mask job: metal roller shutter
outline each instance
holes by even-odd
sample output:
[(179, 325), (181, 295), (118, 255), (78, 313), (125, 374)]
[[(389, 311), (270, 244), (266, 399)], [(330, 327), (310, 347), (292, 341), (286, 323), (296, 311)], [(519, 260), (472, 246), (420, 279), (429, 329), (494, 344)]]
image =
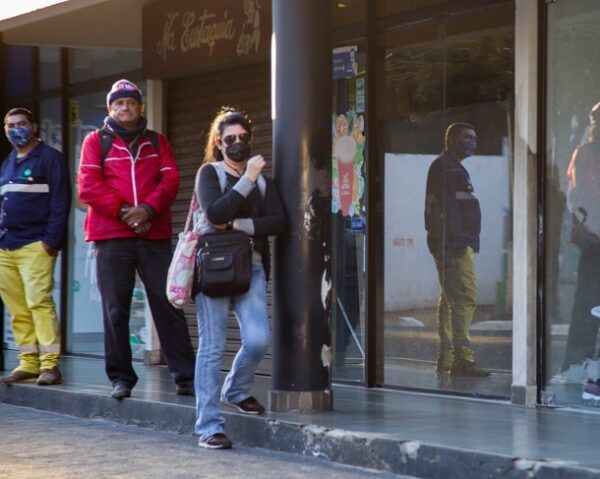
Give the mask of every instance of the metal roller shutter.
[[(180, 170), (181, 180), (180, 190), (173, 206), (174, 238), (183, 229), (191, 197), (195, 174), (202, 161), (207, 133), (212, 119), (221, 106), (230, 105), (245, 111), (254, 124), (253, 151), (260, 152), (265, 158), (267, 163), (265, 174), (271, 175), (272, 125), (270, 114), (270, 71), (268, 62), (255, 65), (204, 74), (200, 76), (171, 80), (166, 84), (167, 116), (167, 133), (172, 145), (175, 158)], [(240, 346), (240, 332), (235, 318), (231, 313), (228, 325), (228, 334), (223, 369), (229, 369), (234, 357)], [(198, 346), (198, 331), (194, 307), (190, 306), (184, 309), (194, 347)], [(271, 348), (258, 368), (259, 374), (270, 374), (271, 364)], [(269, 283), (267, 296), (269, 319), (271, 319), (271, 286)]]

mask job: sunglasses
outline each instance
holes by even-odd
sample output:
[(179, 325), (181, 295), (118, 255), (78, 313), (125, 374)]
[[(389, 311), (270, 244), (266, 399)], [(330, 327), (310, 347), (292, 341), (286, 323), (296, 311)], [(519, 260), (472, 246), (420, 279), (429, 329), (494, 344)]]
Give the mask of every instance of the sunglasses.
[(245, 132), (238, 135), (228, 135), (224, 137), (223, 137), (221, 141), (227, 146), (231, 146), (233, 144), (238, 140), (243, 143), (249, 143), (251, 139), (251, 133), (247, 132)]

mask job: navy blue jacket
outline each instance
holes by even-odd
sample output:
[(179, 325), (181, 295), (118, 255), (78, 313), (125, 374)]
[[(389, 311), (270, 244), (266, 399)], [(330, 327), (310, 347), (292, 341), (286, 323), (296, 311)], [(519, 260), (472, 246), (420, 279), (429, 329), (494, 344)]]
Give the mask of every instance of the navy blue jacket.
[(60, 249), (66, 236), (68, 215), (70, 207), (71, 191), (67, 165), (60, 152), (40, 141), (38, 145), (23, 158), (17, 159), (15, 149), (11, 152), (3, 163), (0, 172), (0, 248), (12, 250), (40, 240), (56, 249)]
[(428, 234), (427, 241), (430, 252), (438, 257), (443, 252), (460, 253), (469, 246), (477, 253), (480, 247), (481, 213), (479, 202), (474, 193), (469, 174), (462, 164), (446, 150), (431, 165), (428, 172), (425, 207), (425, 226)]

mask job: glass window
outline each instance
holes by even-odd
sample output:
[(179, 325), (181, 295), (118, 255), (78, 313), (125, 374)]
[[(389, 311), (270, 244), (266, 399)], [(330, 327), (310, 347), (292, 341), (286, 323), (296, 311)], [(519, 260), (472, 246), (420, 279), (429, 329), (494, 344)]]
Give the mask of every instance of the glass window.
[[(415, 22), (382, 32), (377, 40), (383, 54), (378, 63), (378, 126), (384, 186), (383, 198), (384, 308), (383, 322), (384, 384), (423, 389), (435, 389), (472, 394), (506, 397), (510, 396), (512, 353), (511, 274), (511, 187), (514, 48), (514, 4), (483, 12), (439, 16), (415, 26)], [(440, 11), (450, 14), (456, 2), (445, 2)], [(452, 128), (447, 143), (445, 137), (448, 126), (458, 122), (466, 123)], [(417, 8), (417, 4), (434, 2), (402, 2)]]
[[(69, 316), (67, 346), (69, 352), (104, 355), (104, 342), (101, 301), (96, 278), (95, 252), (91, 243), (86, 243), (84, 236), (84, 222), (87, 206), (78, 200), (76, 175), (79, 167), (81, 145), (86, 135), (101, 126), (106, 115), (106, 91), (71, 98), (70, 106), (70, 148), (74, 159), (73, 176), (73, 185), (74, 197), (72, 213), (70, 219), (70, 238), (71, 256), (69, 260), (69, 274), (71, 285), (68, 296), (69, 305), (68, 312)], [(134, 358), (143, 358), (146, 335), (146, 319), (150, 314), (147, 304), (145, 291), (139, 277), (134, 287), (130, 321), (130, 340)]]
[(366, 271), (365, 256), (366, 206), (365, 202), (366, 144), (365, 118), (366, 114), (365, 93), (365, 65), (366, 55), (358, 45), (348, 45), (335, 48), (333, 53), (334, 65), (334, 98), (332, 122), (332, 215), (332, 259), (334, 304), (332, 322), (334, 334), (333, 343), (334, 358), (333, 379), (338, 380), (364, 381), (365, 351), (365, 291)]
[(377, 0), (377, 16), (384, 16), (396, 14), (405, 13), (424, 8), (441, 4), (447, 2), (447, 0)]
[(598, 358), (598, 328), (600, 324), (600, 141), (597, 128), (600, 121), (600, 93), (597, 86), (600, 69), (597, 59), (600, 52), (600, 32), (597, 27), (600, 16), (600, 5), (594, 0), (574, 0), (567, 2), (561, 1), (547, 5), (547, 93), (545, 195), (544, 215), (545, 259), (544, 266), (545, 288), (544, 315), (546, 322), (546, 399), (560, 404), (600, 406), (600, 362)]
[(142, 62), (141, 51), (128, 49), (100, 48), (94, 49), (69, 49), (69, 79), (70, 83), (75, 83), (138, 69), (142, 69)]
[(33, 47), (24, 46), (6, 45), (5, 50), (5, 93), (6, 97), (15, 97), (31, 95), (33, 91), (32, 69)]
[(39, 63), (40, 69), (39, 74), (40, 90), (46, 90), (60, 87), (61, 81), (61, 72), (60, 49), (59, 47), (39, 47)]

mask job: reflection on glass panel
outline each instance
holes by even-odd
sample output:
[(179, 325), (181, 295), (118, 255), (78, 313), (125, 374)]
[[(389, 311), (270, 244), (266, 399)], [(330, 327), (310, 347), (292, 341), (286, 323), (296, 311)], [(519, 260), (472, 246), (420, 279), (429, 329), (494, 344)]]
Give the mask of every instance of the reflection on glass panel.
[(60, 51), (60, 47), (39, 47), (39, 81), (40, 85), (39, 86), (41, 90), (45, 90), (60, 87), (61, 79), (61, 72)]
[[(59, 97), (42, 100), (40, 103), (39, 120), (39, 136), (45, 143), (61, 152), (63, 151), (62, 128), (61, 124), (62, 110)], [(54, 274), (54, 284), (53, 297), (58, 311), (60, 311), (61, 279), (62, 272), (61, 265), (62, 250), (57, 259)]]
[(377, 16), (384, 16), (396, 14), (407, 13), (415, 10), (437, 5), (448, 2), (448, 0), (377, 0)]
[(33, 90), (32, 67), (32, 59), (33, 47), (13, 45), (6, 45), (4, 50), (5, 54), (4, 66), (5, 84), (5, 97), (14, 97), (30, 95)]
[[(385, 48), (382, 64), (384, 83), (379, 100), (384, 112), (378, 120), (382, 131), (381, 146), (384, 175), (384, 380), (386, 384), (505, 397), (510, 395), (512, 350), (511, 273), (511, 180), (514, 49), (514, 8), (500, 8), (494, 13), (464, 15), (429, 25), (386, 32), (379, 37)], [(448, 126), (458, 122), (467, 123), (448, 130)]]
[(334, 357), (333, 378), (340, 380), (364, 381), (365, 356), (365, 320), (364, 298), (366, 273), (365, 268), (365, 161), (366, 153), (365, 122), (365, 55), (355, 44), (334, 49), (334, 113), (332, 117), (332, 237), (333, 297), (335, 305), (333, 309), (333, 326), (334, 336), (333, 347)]
[(333, 16), (333, 26), (337, 27), (364, 22), (366, 18), (366, 14), (367, 0), (332, 0)]
[(39, 126), (39, 134), (41, 138), (45, 143), (62, 152), (63, 148), (62, 121), (62, 110), (59, 97), (55, 97), (44, 100), (40, 102)]
[[(81, 145), (86, 135), (102, 125), (106, 114), (106, 91), (71, 98), (70, 107), (70, 126), (71, 150), (75, 163), (73, 167), (73, 183), (74, 199), (71, 217), (70, 234), (71, 255), (69, 269), (72, 287), (69, 292), (68, 352), (72, 352), (99, 355), (104, 355), (104, 342), (101, 299), (96, 276), (95, 251), (92, 244), (85, 242), (83, 226), (87, 208), (78, 198), (76, 173), (79, 167)], [(145, 292), (141, 281), (137, 278), (133, 293), (130, 322), (130, 341), (134, 358), (143, 358), (145, 341), (147, 336), (146, 327), (146, 318), (150, 313), (147, 305)]]
[(86, 49), (79, 48), (69, 50), (69, 79), (71, 83), (74, 83), (119, 73), (138, 69), (142, 67), (141, 51), (125, 49), (104, 48)]
[(548, 382), (545, 395), (546, 400), (560, 404), (600, 406), (600, 362), (598, 358), (598, 328), (600, 324), (600, 205), (600, 149), (597, 128), (600, 117), (600, 108), (594, 107), (600, 100), (598, 85), (600, 66), (597, 61), (600, 50), (600, 31), (596, 28), (600, 17), (600, 7), (596, 1), (575, 0), (548, 5), (547, 121), (545, 219), (545, 313), (547, 337), (546, 375)]

